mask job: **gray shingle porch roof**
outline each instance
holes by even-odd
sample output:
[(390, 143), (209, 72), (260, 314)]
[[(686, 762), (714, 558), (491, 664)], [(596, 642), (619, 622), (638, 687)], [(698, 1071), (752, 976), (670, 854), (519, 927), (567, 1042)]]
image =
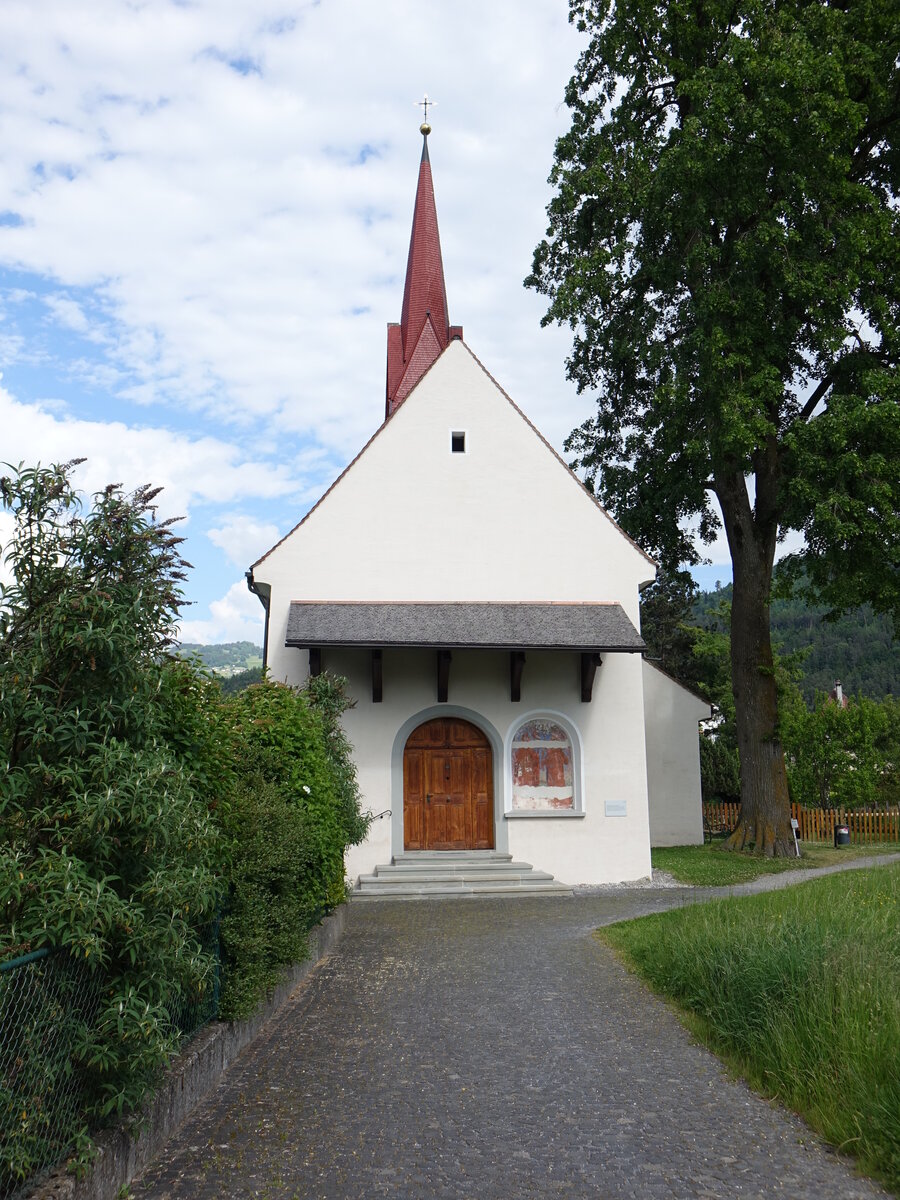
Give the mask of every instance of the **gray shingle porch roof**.
[(641, 652), (646, 646), (619, 603), (352, 602), (315, 602), (293, 601), (290, 606), (285, 645), (295, 647), (353, 646), (362, 647), (432, 647), (498, 649), (549, 649), (600, 652)]

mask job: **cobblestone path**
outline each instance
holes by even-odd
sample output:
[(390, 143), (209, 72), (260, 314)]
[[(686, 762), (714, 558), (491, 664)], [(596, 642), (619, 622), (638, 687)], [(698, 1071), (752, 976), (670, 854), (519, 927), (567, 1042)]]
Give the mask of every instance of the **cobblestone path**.
[(714, 1057), (693, 1043), (669, 1009), (623, 970), (591, 933), (597, 925), (684, 902), (682, 892), (643, 891), (571, 898), (497, 899), (352, 905), (346, 934), (339, 946), (244, 1053), (158, 1161), (132, 1188), (135, 1200), (219, 1200), (224, 1197), (439, 1200), (521, 1200), (556, 1197), (591, 1200), (783, 1197), (793, 1200), (870, 1200), (885, 1194), (824, 1148), (796, 1118), (771, 1106), (728, 1077)]

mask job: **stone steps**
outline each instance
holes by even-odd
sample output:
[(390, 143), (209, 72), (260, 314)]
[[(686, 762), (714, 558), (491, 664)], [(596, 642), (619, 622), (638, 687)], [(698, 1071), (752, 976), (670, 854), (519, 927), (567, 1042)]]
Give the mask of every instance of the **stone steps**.
[(548, 873), (535, 870), (529, 863), (513, 862), (511, 855), (488, 851), (449, 851), (445, 852), (411, 852), (394, 858), (392, 863), (376, 867), (373, 873), (360, 876), (352, 893), (353, 900), (364, 900), (457, 897), (483, 895), (572, 895), (572, 888), (558, 882)]

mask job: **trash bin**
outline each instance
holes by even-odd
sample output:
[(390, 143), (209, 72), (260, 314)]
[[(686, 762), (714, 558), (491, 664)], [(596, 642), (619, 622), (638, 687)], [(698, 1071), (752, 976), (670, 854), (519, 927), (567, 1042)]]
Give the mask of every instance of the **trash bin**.
[(834, 830), (834, 843), (835, 847), (850, 846), (850, 835), (849, 826), (845, 824), (837, 824)]

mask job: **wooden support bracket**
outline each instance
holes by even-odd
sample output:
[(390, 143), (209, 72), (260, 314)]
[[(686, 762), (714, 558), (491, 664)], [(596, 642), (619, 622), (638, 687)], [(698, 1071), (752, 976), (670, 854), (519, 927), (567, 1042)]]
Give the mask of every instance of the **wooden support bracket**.
[(322, 654), (321, 647), (309, 647), (309, 673), (311, 677), (315, 677), (319, 676), (322, 670)]
[(511, 702), (519, 702), (521, 699), (521, 682), (526, 656), (524, 651), (510, 651), (510, 698)]
[(581, 702), (591, 703), (594, 679), (597, 668), (602, 665), (602, 657), (596, 653), (581, 653)]
[(372, 649), (372, 699), (373, 703), (381, 703), (383, 696), (383, 674), (382, 649)]
[(448, 699), (449, 678), (452, 655), (450, 649), (438, 649), (437, 654), (437, 699), (439, 703), (446, 703)]

